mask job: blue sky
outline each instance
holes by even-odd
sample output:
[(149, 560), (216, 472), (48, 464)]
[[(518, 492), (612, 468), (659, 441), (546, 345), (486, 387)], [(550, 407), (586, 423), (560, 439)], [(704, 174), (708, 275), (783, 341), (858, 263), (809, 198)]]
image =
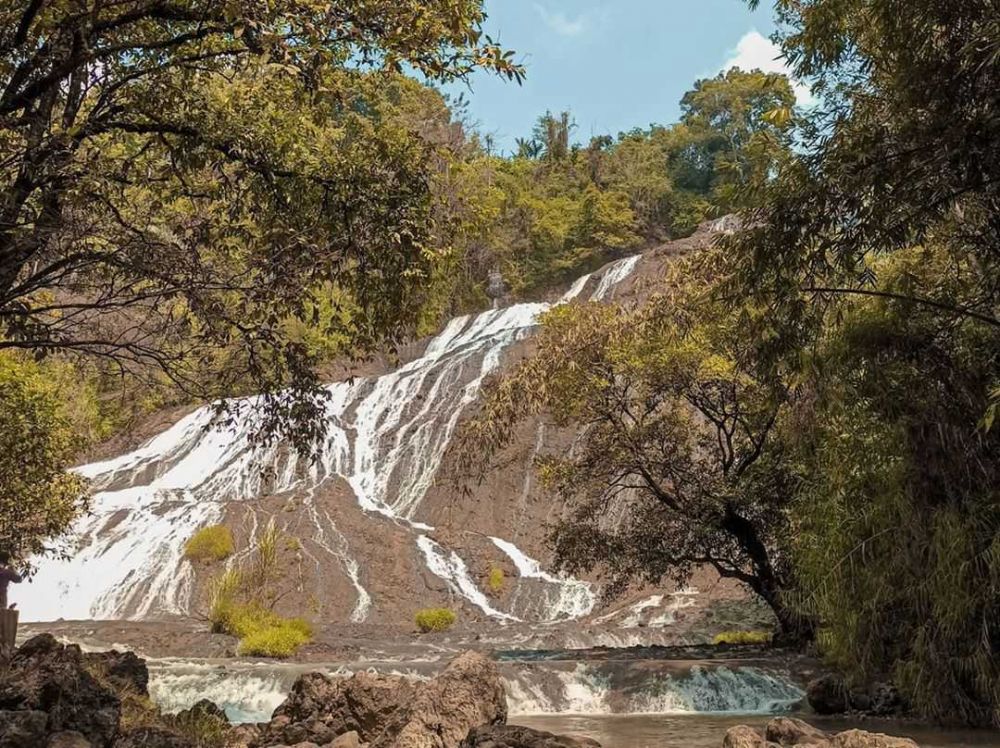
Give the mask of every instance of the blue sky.
[(516, 137), (528, 135), (536, 118), (547, 110), (571, 110), (578, 127), (575, 138), (586, 142), (592, 135), (610, 134), (655, 123), (673, 123), (679, 116), (678, 100), (697, 78), (713, 75), (734, 64), (771, 70), (784, 70), (777, 51), (767, 39), (774, 29), (770, 2), (764, 1), (756, 12), (751, 12), (743, 0), (487, 0), (487, 31), (505, 47), (513, 48), (529, 71), (523, 87), (481, 74), (473, 77), (471, 93), (465, 86), (451, 87), (452, 94), (464, 90), (470, 102), (470, 115), (482, 131), (493, 134), (501, 150), (511, 150)]

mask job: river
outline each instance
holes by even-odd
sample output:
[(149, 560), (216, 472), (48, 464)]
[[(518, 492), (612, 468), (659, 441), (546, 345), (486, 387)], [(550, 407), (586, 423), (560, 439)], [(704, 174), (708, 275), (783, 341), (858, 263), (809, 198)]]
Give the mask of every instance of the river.
[[(595, 739), (605, 748), (721, 748), (725, 733), (730, 727), (740, 724), (763, 726), (770, 717), (762, 715), (691, 714), (687, 715), (572, 715), (518, 716), (511, 719), (512, 723), (560, 734), (577, 734)], [(861, 721), (821, 720), (812, 715), (799, 715), (822, 729), (832, 732), (855, 728), (913, 738), (922, 748), (1000, 748), (1000, 733), (986, 731), (950, 730), (892, 721), (865, 720)]]

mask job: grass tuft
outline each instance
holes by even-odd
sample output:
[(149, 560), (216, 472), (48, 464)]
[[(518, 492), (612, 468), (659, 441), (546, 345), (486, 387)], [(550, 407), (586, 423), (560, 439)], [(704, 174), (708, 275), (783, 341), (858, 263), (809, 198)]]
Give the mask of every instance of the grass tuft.
[(713, 640), (713, 644), (718, 645), (759, 645), (768, 644), (772, 641), (772, 636), (771, 632), (765, 631), (724, 631), (716, 635)]
[(457, 618), (456, 614), (451, 610), (444, 608), (433, 608), (418, 611), (415, 616), (415, 622), (419, 630), (423, 633), (446, 631), (456, 622)]
[(192, 561), (207, 563), (225, 560), (235, 552), (234, 543), (231, 531), (223, 525), (215, 525), (200, 529), (185, 543), (184, 554), (185, 558)]
[(238, 649), (238, 654), (245, 656), (256, 656), (274, 658), (286, 658), (291, 656), (302, 646), (310, 641), (312, 637), (311, 626), (301, 619), (283, 619), (274, 615), (274, 619), (250, 631), (242, 637)]

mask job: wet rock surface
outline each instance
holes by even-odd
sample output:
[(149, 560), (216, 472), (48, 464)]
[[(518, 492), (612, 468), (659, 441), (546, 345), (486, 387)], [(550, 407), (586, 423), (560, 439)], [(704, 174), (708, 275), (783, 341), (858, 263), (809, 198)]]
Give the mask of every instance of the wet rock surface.
[(892, 684), (876, 682), (863, 688), (850, 688), (840, 676), (832, 673), (827, 673), (809, 682), (806, 691), (808, 703), (818, 715), (834, 715), (851, 713), (868, 716), (879, 717), (899, 716), (906, 712), (906, 706), (897, 690)]
[(762, 731), (748, 726), (735, 726), (728, 731), (723, 742), (723, 748), (787, 748), (797, 746), (812, 748), (920, 748), (913, 740), (855, 729), (833, 734), (829, 734), (801, 720), (781, 717), (771, 720)]

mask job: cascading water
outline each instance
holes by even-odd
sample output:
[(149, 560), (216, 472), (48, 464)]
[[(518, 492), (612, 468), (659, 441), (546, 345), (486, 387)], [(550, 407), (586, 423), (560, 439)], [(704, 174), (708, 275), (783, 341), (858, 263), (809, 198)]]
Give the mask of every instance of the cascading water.
[[(537, 663), (501, 662), (500, 667), (511, 715), (628, 714), (767, 714), (785, 711), (803, 698), (803, 691), (785, 674), (752, 667), (709, 666), (703, 665), (650, 667), (649, 663)], [(206, 697), (224, 707), (234, 721), (265, 721), (285, 697), (297, 677), (308, 670), (318, 670), (334, 677), (348, 677), (359, 669), (423, 680), (431, 676), (439, 665), (382, 662), (374, 666), (343, 665), (318, 667), (247, 664), (225, 668), (212, 664), (160, 661), (151, 664), (150, 692), (154, 701), (169, 713), (184, 709)]]
[[(132, 453), (77, 468), (95, 489), (90, 513), (76, 524), (69, 545), (70, 559), (42, 559), (28, 595), (21, 604), (23, 620), (147, 618), (191, 613), (194, 577), (182, 558), (183, 543), (199, 528), (222, 520), (230, 503), (251, 504), (263, 496), (296, 491), (312, 529), (310, 540), (340, 567), (354, 589), (355, 601), (350, 620), (366, 621), (373, 604), (365, 569), (351, 549), (356, 540), (338, 529), (339, 521), (316, 500), (316, 490), (330, 479), (341, 478), (351, 486), (358, 505), (374, 519), (388, 520), (410, 534), (430, 570), (458, 595), (496, 620), (517, 620), (515, 613), (499, 609), (482, 594), (458, 554), (428, 537), (434, 529), (416, 517), (465, 409), (477, 399), (483, 380), (500, 366), (504, 352), (533, 331), (540, 314), (553, 305), (531, 302), (454, 319), (428, 345), (423, 355), (387, 375), (328, 385), (327, 432), (315, 461), (305, 463), (283, 444), (260, 445), (252, 442), (255, 397), (244, 400), (235, 424), (225, 427), (214, 424), (210, 407), (198, 409)], [(589, 614), (595, 601), (587, 584), (550, 575), (512, 543), (495, 537), (492, 542), (513, 561), (525, 579), (548, 590), (534, 620), (553, 621)], [(603, 300), (636, 268), (639, 258), (633, 256), (577, 281), (558, 303), (571, 302), (596, 282), (590, 300)]]

